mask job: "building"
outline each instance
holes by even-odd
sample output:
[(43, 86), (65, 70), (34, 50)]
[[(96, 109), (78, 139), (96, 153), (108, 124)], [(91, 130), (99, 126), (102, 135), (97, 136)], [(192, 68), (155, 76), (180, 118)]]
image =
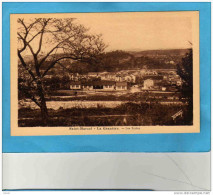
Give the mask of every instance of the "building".
[(115, 89), (115, 82), (113, 81), (96, 81), (92, 83), (93, 85), (93, 89), (97, 90), (110, 91)]
[(154, 85), (154, 80), (152, 79), (146, 79), (145, 81), (144, 79), (144, 84), (143, 89), (147, 89), (145, 90), (152, 88)]
[(96, 90), (101, 91), (111, 91), (115, 90), (115, 82), (113, 81), (103, 81), (99, 80), (101, 81), (90, 81), (82, 83), (82, 89), (85, 90), (94, 90), (98, 91)]
[(99, 73), (97, 72), (89, 72), (88, 75), (89, 78), (95, 78), (99, 77)]
[(101, 80), (106, 80), (115, 81), (116, 79), (116, 73), (112, 72), (108, 73), (110, 72), (106, 72), (106, 73), (100, 75)]
[(146, 70), (145, 75), (158, 75), (158, 72), (154, 70), (150, 69), (148, 70)]
[(103, 82), (102, 80), (103, 84), (103, 90), (110, 91), (115, 90), (115, 82), (113, 81), (107, 81)]
[(82, 82), (82, 88), (84, 91), (88, 91), (93, 90), (93, 86), (92, 82), (90, 82), (84, 81), (86, 82)]
[(125, 81), (135, 83), (136, 81), (136, 76), (134, 75), (127, 75), (125, 76), (124, 77)]
[(116, 86), (115, 89), (120, 91), (121, 90), (127, 90), (127, 82), (116, 82)]
[(162, 84), (163, 78), (163, 76), (160, 76), (154, 75), (152, 76), (147, 76), (143, 77), (144, 81), (144, 84), (143, 89), (147, 90), (148, 89), (157, 89), (155, 90), (159, 89)]
[(70, 89), (73, 90), (81, 90), (81, 82), (79, 81), (72, 81), (70, 84)]
[(162, 91), (166, 91), (166, 87), (164, 85), (161, 89)]
[(73, 81), (78, 81), (80, 78), (80, 74), (78, 73), (73, 73), (69, 74), (69, 79)]

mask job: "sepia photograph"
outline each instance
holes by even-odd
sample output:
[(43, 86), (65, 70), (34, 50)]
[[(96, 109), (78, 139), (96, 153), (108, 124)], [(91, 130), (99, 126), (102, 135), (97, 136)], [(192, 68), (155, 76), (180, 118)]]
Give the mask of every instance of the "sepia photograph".
[(172, 133), (184, 133), (195, 132), (200, 133), (199, 102), (199, 11), (180, 11), (178, 12), (140, 12), (94, 13), (41, 14), (11, 14), (10, 34), (11, 40), (11, 135), (48, 135), (115, 134)]

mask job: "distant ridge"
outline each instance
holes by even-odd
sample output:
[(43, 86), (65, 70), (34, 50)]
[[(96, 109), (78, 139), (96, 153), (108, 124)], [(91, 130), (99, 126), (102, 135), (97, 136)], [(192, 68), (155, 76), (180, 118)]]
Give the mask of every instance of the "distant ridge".
[(125, 51), (135, 56), (136, 57), (151, 55), (178, 55), (182, 56), (186, 54), (190, 48), (187, 48), (183, 49), (163, 49), (147, 50), (137, 50)]
[[(55, 72), (59, 74), (64, 74), (66, 71), (74, 73), (78, 73), (97, 72), (106, 71), (111, 72), (135, 68), (160, 69), (176, 69), (177, 65), (181, 63), (184, 56), (188, 53), (190, 48), (186, 49), (166, 49), (154, 50), (132, 51), (124, 51), (118, 50), (104, 53), (102, 57), (101, 55), (100, 62), (97, 64), (86, 64), (86, 63), (67, 60), (62, 61), (63, 66), (57, 64), (54, 68)], [(28, 63), (33, 63), (33, 57), (28, 55), (24, 57), (25, 61)], [(47, 61), (42, 65), (41, 69), (45, 70), (51, 61)], [(64, 54), (60, 53), (61, 54), (55, 54), (55, 57), (59, 57)]]

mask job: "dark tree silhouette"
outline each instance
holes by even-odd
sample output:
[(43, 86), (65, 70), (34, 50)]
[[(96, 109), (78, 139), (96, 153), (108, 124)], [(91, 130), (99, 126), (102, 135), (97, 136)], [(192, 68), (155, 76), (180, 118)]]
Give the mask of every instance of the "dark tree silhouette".
[(91, 64), (95, 63), (97, 58), (104, 50), (106, 46), (102, 40), (101, 35), (93, 35), (89, 34), (89, 29), (88, 29), (81, 25), (76, 23), (76, 20), (72, 18), (61, 19), (55, 18), (41, 18), (27, 19), (19, 18), (18, 21), (18, 52), (17, 50), (19, 61), (19, 94), (32, 100), (40, 108), (43, 125), (48, 125), (48, 114), (45, 95), (45, 86), (44, 78), (50, 70), (54, 68), (57, 63), (63, 63), (63, 60), (68, 59), (75, 61), (79, 61)]
[(183, 59), (182, 57), (182, 63), (177, 66), (177, 72), (178, 74), (181, 78), (183, 82), (182, 87), (182, 91), (183, 97), (187, 99), (188, 101), (188, 112), (186, 113), (187, 117), (186, 118), (187, 122), (191, 123), (192, 125), (193, 121), (193, 53), (192, 49), (189, 49), (189, 51)]

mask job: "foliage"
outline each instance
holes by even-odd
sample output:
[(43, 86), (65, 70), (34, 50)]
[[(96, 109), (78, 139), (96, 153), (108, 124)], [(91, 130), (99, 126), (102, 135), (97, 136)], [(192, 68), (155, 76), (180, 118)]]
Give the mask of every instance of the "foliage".
[(56, 65), (61, 63), (67, 59), (74, 61), (78, 61), (90, 64), (95, 63), (97, 58), (104, 50), (106, 46), (102, 40), (101, 35), (93, 35), (89, 34), (89, 29), (88, 29), (81, 25), (76, 23), (75, 19), (71, 18), (39, 18), (29, 19), (19, 18), (17, 22), (18, 24), (18, 33), (17, 31), (18, 44), (19, 72), (19, 95), (29, 98), (33, 101), (40, 107), (43, 123), (47, 125), (48, 117), (45, 95), (45, 84), (44, 79), (51, 69), (53, 69)]
[(188, 99), (188, 112), (187, 110), (188, 119), (186, 120), (193, 121), (193, 54), (192, 49), (189, 49), (189, 51), (186, 55), (182, 60), (182, 63), (177, 66), (177, 72), (181, 78), (183, 82), (182, 89), (182, 95), (183, 97)]
[[(192, 124), (184, 119), (188, 116), (186, 115), (182, 116), (185, 118), (178, 119), (174, 122), (171, 116), (181, 109), (184, 111), (186, 110), (186, 106), (172, 105), (162, 105), (157, 103), (149, 105), (148, 103), (137, 103), (128, 102), (114, 108), (107, 108), (103, 106), (99, 106), (98, 108), (73, 108), (67, 109), (49, 110), (51, 117), (51, 122), (48, 124), (51, 126), (117, 126), (121, 125), (130, 126), (142, 126), (165, 125), (190, 125)], [(19, 126), (42, 126), (41, 119), (37, 110), (33, 110), (25, 108), (19, 109)]]

